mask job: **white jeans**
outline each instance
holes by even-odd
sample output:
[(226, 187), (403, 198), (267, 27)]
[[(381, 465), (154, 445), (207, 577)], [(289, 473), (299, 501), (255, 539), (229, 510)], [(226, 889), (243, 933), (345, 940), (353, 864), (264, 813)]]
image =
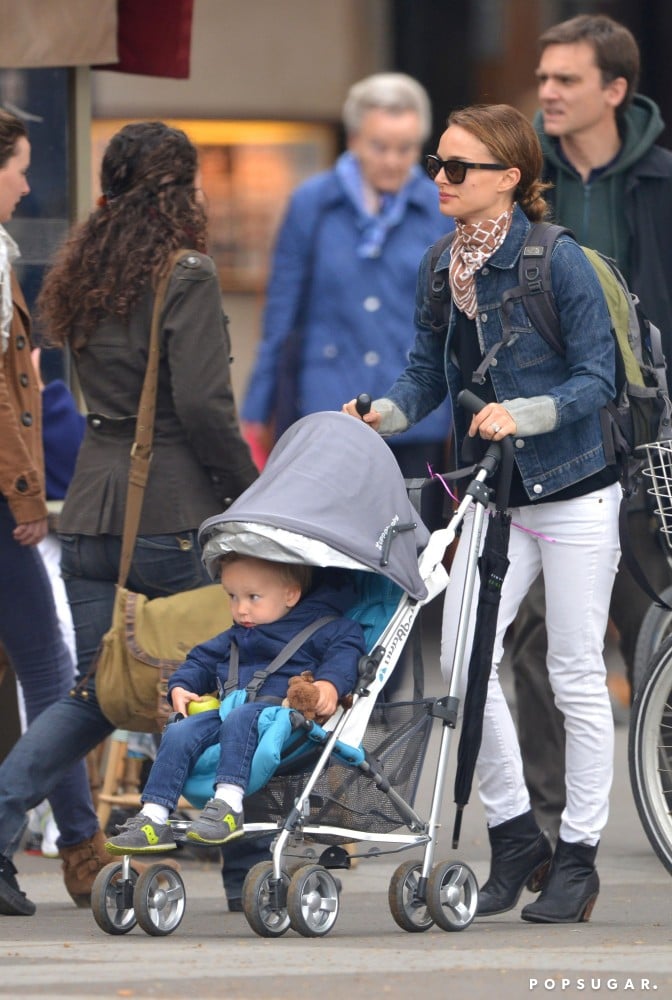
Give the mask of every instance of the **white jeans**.
[[(556, 704), (566, 720), (566, 806), (561, 818), (560, 835), (565, 842), (597, 843), (608, 817), (608, 799), (613, 773), (613, 717), (607, 688), (603, 650), (612, 587), (619, 559), (618, 518), (621, 488), (616, 484), (575, 499), (511, 510), (513, 521), (528, 531), (512, 526), (509, 547), (509, 568), (503, 584), (483, 726), (483, 737), (476, 768), (480, 794), (489, 826), (495, 826), (530, 810), (530, 801), (524, 780), (520, 751), (514, 723), (500, 685), (498, 670), (503, 654), (503, 639), (525, 594), (541, 569), (545, 580), (548, 642), (547, 666)], [(444, 605), (441, 659), (443, 676), (449, 678), (452, 668), (460, 601), (464, 586), (467, 550), (473, 513), (469, 512), (454, 559)], [(478, 592), (476, 581), (465, 661), (469, 661)]]

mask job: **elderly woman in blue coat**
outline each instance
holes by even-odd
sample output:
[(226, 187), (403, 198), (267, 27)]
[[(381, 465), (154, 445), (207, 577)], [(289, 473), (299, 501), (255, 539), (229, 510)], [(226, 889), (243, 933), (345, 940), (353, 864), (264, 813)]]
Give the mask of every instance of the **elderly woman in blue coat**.
[[(339, 410), (342, 402), (366, 386), (373, 395), (380, 395), (405, 367), (412, 341), (411, 328), (417, 267), (427, 247), (452, 228), (452, 222), (440, 213), (434, 187), (418, 166), (421, 148), (431, 129), (430, 103), (424, 89), (413, 78), (397, 73), (381, 73), (352, 85), (342, 111), (348, 146), (333, 168), (308, 180), (294, 192), (277, 237), (264, 312), (263, 335), (240, 413), (248, 434), (268, 445), (291, 419), (322, 410)], [(401, 438), (389, 440), (405, 476), (426, 475), (427, 460), (441, 469), (450, 428), (450, 407), (445, 401)], [(287, 343), (296, 334), (295, 382), (289, 388), (279, 376)]]

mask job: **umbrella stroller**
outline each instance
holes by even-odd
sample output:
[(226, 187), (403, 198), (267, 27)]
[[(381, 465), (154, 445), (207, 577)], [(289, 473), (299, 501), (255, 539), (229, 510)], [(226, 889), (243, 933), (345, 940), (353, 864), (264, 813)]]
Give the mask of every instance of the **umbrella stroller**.
[[(396, 924), (410, 932), (425, 931), (435, 924), (447, 931), (463, 930), (471, 924), (477, 909), (478, 886), (471, 868), (456, 860), (434, 863), (451, 734), (457, 725), (460, 681), (484, 517), (490, 495), (484, 481), (498, 468), (500, 445), (490, 446), (449, 525), (430, 535), (411, 504), (395, 459), (383, 441), (366, 425), (341, 413), (325, 412), (302, 418), (281, 437), (258, 480), (226, 511), (202, 524), (200, 535), (206, 565), (214, 576), (219, 556), (231, 550), (262, 558), (352, 571), (361, 583), (362, 603), (351, 611), (371, 637), (369, 654), (361, 659), (351, 708), (338, 710), (323, 726), (307, 721), (290, 709), (274, 709), (290, 715), (292, 730), (303, 738), (297, 754), (255, 793), (245, 798), (245, 835), (276, 832), (271, 861), (256, 865), (248, 874), (243, 891), (243, 909), (249, 925), (261, 936), (278, 937), (291, 928), (304, 936), (325, 936), (334, 925), (339, 911), (340, 883), (331, 871), (351, 866), (343, 844), (364, 843), (366, 857), (421, 848), (422, 859), (403, 862), (392, 876), (387, 899)], [(474, 512), (469, 571), (462, 599), (457, 648), (448, 695), (437, 700), (387, 705), (378, 697), (394, 670), (421, 608), (444, 590), (449, 579), (442, 560), (472, 504)], [(157, 864), (144, 873), (138, 921), (149, 934), (170, 934), (181, 918), (185, 905), (162, 909), (162, 880), (169, 879), (172, 898), (180, 891), (179, 876)], [(441, 721), (442, 729), (429, 815), (426, 820), (415, 811), (414, 799), (434, 719)], [(198, 807), (188, 782), (183, 793)]]

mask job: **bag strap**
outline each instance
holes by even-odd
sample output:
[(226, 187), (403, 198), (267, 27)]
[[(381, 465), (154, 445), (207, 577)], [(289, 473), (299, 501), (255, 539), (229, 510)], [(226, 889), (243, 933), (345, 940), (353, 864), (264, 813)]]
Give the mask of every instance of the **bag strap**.
[(157, 285), (153, 308), (148, 349), (148, 361), (139, 403), (134, 442), (131, 449), (131, 453), (122, 539), (122, 544), (117, 587), (125, 586), (130, 569), (139, 526), (144, 493), (151, 463), (159, 367), (159, 332), (160, 318), (172, 272), (179, 261), (194, 252), (188, 249), (180, 249), (170, 257)]
[[(312, 635), (325, 625), (337, 619), (337, 615), (328, 615), (321, 618), (311, 623), (294, 636), (265, 669), (256, 671), (246, 689), (248, 701), (254, 701), (260, 689), (270, 675), (279, 670)], [(228, 677), (223, 690), (224, 697), (238, 688), (239, 666), (239, 652), (237, 644), (232, 638), (230, 645), (230, 653)]]
[(622, 499), (619, 511), (619, 539), (621, 547), (621, 557), (638, 586), (658, 607), (671, 612), (672, 608), (655, 589), (649, 580), (632, 546), (628, 523), (628, 513), (626, 500)]
[(568, 235), (574, 238), (574, 234), (568, 228), (546, 222), (539, 222), (532, 225), (527, 235), (519, 260), (519, 287), (510, 290), (508, 294), (510, 298), (522, 297), (526, 311), (536, 330), (557, 353), (564, 356), (566, 349), (561, 336), (559, 320), (552, 288), (551, 269), (551, 253), (556, 240), (562, 235)]
[(446, 328), (448, 324), (451, 299), (450, 290), (443, 272), (436, 274), (435, 269), (439, 259), (447, 247), (451, 245), (455, 235), (454, 230), (434, 243), (432, 247), (428, 272), (428, 296), (432, 319), (431, 326), (434, 331), (439, 332)]

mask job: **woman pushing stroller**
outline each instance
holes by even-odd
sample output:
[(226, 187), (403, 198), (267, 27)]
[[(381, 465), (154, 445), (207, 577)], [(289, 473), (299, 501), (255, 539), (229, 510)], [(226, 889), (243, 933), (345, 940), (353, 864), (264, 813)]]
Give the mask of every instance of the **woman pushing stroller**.
[[(606, 303), (594, 271), (572, 237), (560, 236), (552, 251), (552, 285), (566, 353), (561, 357), (532, 326), (521, 300), (515, 300), (510, 317), (511, 337), (503, 339), (502, 294), (518, 284), (518, 260), (530, 226), (548, 213), (541, 180), (542, 154), (534, 129), (521, 113), (508, 105), (473, 106), (450, 114), (436, 155), (427, 157), (427, 171), (437, 184), (441, 211), (456, 220), (456, 236), (435, 263), (435, 274), (449, 283), (452, 300), (449, 322), (442, 330), (432, 325), (428, 275), (432, 253), (429, 249), (420, 265), (415, 315), (416, 337), (406, 370), (363, 419), (384, 436), (401, 432), (425, 416), (449, 395), (454, 402), (461, 388), (470, 388), (486, 404), (467, 424), (463, 414), (455, 411), (456, 436), (463, 462), (470, 465), (477, 442), (513, 437), (515, 461), (510, 500), (514, 523), (509, 550), (510, 567), (503, 584), (477, 770), (491, 848), (491, 874), (479, 892), (478, 917), (512, 910), (526, 885), (542, 894), (521, 911), (524, 920), (547, 923), (588, 921), (600, 887), (594, 859), (607, 816), (613, 764), (613, 724), (602, 652), (612, 586), (619, 558), (618, 511), (621, 495), (616, 469), (606, 464), (599, 412), (614, 396), (614, 348)], [(540, 571), (544, 574), (549, 642), (547, 665), (556, 703), (566, 719), (566, 802), (555, 852), (535, 821), (525, 783), (515, 727), (498, 679), (504, 636), (523, 597)], [(458, 544), (445, 601), (441, 657), (444, 676), (451, 671), (467, 544)], [(343, 410), (358, 417), (353, 400)]]

